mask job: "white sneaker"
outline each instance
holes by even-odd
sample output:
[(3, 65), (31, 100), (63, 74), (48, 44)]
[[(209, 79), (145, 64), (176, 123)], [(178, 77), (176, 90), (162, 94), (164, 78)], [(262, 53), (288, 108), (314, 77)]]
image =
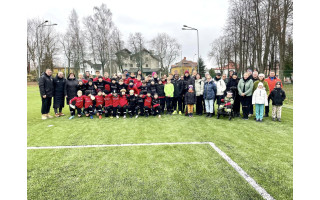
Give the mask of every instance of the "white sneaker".
[(123, 118), (126, 118), (126, 115), (124, 115)]
[(161, 118), (161, 115), (157, 116), (160, 118)]
[(249, 114), (248, 117), (252, 117), (252, 114)]
[(45, 114), (42, 115), (42, 120), (46, 120), (47, 119), (47, 115)]
[(116, 118), (119, 118), (118, 114), (117, 116), (116, 114)]
[(139, 116), (140, 115), (136, 115), (135, 118), (138, 118)]

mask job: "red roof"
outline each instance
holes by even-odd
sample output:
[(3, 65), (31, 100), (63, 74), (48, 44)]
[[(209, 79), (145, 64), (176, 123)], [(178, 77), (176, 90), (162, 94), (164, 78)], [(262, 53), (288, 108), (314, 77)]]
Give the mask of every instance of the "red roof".
[(186, 57), (184, 57), (184, 59), (174, 65), (171, 65), (171, 68), (179, 67), (184, 66), (196, 67), (197, 66), (197, 62), (189, 61), (191, 60), (186, 60)]

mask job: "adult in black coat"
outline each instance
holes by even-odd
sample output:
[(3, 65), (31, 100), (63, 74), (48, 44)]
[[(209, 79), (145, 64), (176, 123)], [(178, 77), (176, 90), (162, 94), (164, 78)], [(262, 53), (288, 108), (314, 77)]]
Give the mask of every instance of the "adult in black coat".
[(178, 109), (179, 113), (182, 112), (182, 107), (183, 101), (182, 103), (182, 98), (184, 91), (184, 81), (179, 79), (179, 74), (175, 74), (174, 78), (172, 82), (174, 86), (174, 95), (172, 103), (174, 112), (172, 113), (175, 114), (176, 114), (177, 105), (178, 103)]
[(227, 84), (226, 89), (226, 91), (231, 91), (233, 94), (234, 104), (233, 109), (236, 117), (240, 117), (240, 96), (239, 96), (237, 87), (238, 85), (239, 79), (236, 72), (234, 72), (232, 76), (232, 77)]
[[(64, 114), (62, 112), (62, 108), (64, 107), (65, 101), (64, 96), (65, 98), (65, 88), (66, 80), (63, 76), (63, 73), (61, 72), (60, 71), (54, 79), (53, 78), (54, 92), (54, 101), (53, 106), (56, 117), (64, 116)], [(59, 112), (58, 110), (59, 108)]]
[(46, 69), (46, 70), (42, 75), (39, 80), (39, 85), (40, 93), (42, 101), (42, 106), (41, 111), (42, 115), (42, 119), (52, 118), (53, 117), (49, 115), (51, 104), (52, 99), (54, 92), (53, 80), (51, 76), (52, 72), (50, 69)]
[(77, 88), (78, 82), (76, 78), (75, 77), (74, 73), (70, 73), (67, 78), (65, 86), (65, 92), (67, 100), (67, 104), (69, 104), (69, 101), (76, 96), (77, 96)]

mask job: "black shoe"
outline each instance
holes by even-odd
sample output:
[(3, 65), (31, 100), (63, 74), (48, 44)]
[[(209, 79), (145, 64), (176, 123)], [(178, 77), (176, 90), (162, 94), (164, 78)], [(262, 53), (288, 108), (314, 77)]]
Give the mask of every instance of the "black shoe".
[(207, 113), (206, 117), (210, 117), (208, 116), (211, 114)]
[(281, 122), (281, 120), (282, 119), (278, 118), (278, 122)]
[(265, 114), (264, 117), (268, 117), (268, 114)]
[(256, 118), (256, 122), (259, 122), (261, 120), (257, 119)]
[(209, 118), (212, 118), (213, 114), (209, 114)]
[(212, 116), (215, 116), (215, 113), (212, 113)]
[(273, 118), (272, 117), (272, 121), (275, 121), (277, 119)]
[(202, 116), (202, 113), (200, 113), (199, 116)]

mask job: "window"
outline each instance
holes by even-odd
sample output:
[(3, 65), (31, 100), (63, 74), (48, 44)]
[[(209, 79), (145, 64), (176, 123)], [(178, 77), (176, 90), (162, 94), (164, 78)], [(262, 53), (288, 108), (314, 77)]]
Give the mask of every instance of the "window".
[(130, 64), (130, 68), (133, 68), (133, 64)]
[(148, 68), (148, 64), (146, 64), (146, 68)]
[(125, 64), (125, 67), (127, 67), (127, 64)]

